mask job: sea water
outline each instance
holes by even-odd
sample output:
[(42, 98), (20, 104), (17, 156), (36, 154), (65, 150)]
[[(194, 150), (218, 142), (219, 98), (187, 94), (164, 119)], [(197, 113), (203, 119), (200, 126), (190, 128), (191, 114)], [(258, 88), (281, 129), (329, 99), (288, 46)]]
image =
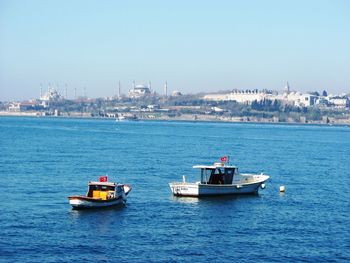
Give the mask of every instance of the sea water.
[[(0, 171), (1, 175), (0, 230), (0, 260), (4, 262), (170, 262), (344, 262), (350, 260), (350, 127), (334, 126), (261, 124), (180, 122), (117, 122), (111, 120), (44, 118), (1, 117), (0, 122)], [(191, 167), (197, 164), (210, 164), (229, 154), (231, 164), (237, 165), (241, 172), (264, 172), (272, 177), (258, 195), (200, 198), (177, 198), (172, 196), (167, 183), (174, 181), (181, 181), (184, 174), (187, 181), (199, 181), (199, 173)], [(76, 211), (71, 209), (66, 196), (86, 193), (88, 181), (97, 180), (100, 175), (108, 175), (109, 180), (131, 184), (133, 188), (125, 207), (90, 211)], [(281, 185), (286, 187), (286, 193), (278, 192)]]

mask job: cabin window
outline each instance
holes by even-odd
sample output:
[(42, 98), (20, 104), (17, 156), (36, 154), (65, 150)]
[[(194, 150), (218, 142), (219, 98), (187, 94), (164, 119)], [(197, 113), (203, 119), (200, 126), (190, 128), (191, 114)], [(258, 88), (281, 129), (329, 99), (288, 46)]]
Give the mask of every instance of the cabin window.
[(93, 190), (108, 191), (112, 191), (114, 190), (114, 186), (98, 185), (90, 185), (90, 189)]
[(233, 168), (227, 168), (226, 167), (225, 172), (224, 179), (225, 177), (224, 183), (227, 184), (232, 184), (233, 177), (235, 172), (235, 169)]
[(211, 174), (211, 170), (205, 169), (201, 169), (201, 182), (202, 184), (206, 184), (209, 183), (209, 179)]
[(122, 186), (118, 185), (117, 188), (117, 193), (121, 194), (119, 193), (121, 193), (123, 189), (122, 190)]
[(223, 174), (224, 175), (223, 171), (219, 168), (215, 169), (213, 169), (212, 168), (211, 173), (208, 184), (224, 184), (224, 178)]
[(233, 177), (235, 172), (235, 168), (219, 168), (215, 169), (212, 169), (208, 183), (209, 184), (232, 184)]

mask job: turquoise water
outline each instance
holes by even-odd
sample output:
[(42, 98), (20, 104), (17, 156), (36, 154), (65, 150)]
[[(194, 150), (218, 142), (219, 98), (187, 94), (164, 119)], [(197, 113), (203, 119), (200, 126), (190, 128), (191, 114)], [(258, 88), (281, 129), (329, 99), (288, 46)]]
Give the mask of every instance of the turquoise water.
[[(129, 262), (291, 262), (299, 261), (314, 262), (338, 262), (350, 260), (350, 190), (350, 127), (215, 123), (169, 122), (116, 122), (111, 120), (30, 118), (13, 118), (1, 117), (0, 122), (0, 170), (2, 182), (0, 212), (0, 260), (6, 262), (70, 262), (74, 261)], [(196, 164), (209, 164), (228, 154), (233, 164), (239, 167), (241, 172), (266, 172), (271, 178), (259, 195), (201, 199), (172, 197), (167, 183), (186, 176), (187, 180), (198, 180), (197, 173), (191, 167)], [(68, 203), (67, 195), (85, 194), (88, 181), (97, 179), (102, 174), (108, 174), (110, 181), (130, 183), (133, 187), (126, 207), (93, 211), (73, 211)], [(281, 194), (278, 189), (280, 185), (286, 185), (286, 194)]]

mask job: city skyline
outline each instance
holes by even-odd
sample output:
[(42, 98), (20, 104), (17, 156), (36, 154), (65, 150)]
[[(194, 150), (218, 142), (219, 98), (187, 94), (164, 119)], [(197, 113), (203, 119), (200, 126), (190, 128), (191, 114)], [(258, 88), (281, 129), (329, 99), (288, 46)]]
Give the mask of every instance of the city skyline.
[(95, 99), (100, 98), (107, 99), (120, 96), (129, 97), (130, 92), (136, 87), (144, 87), (149, 88), (151, 92), (160, 96), (166, 96), (170, 95), (175, 92), (180, 93), (184, 95), (193, 95), (208, 94), (206, 95), (215, 94), (213, 95), (240, 92), (262, 92), (266, 91), (271, 92), (276, 92), (283, 95), (286, 91), (294, 93), (303, 94), (307, 95), (308, 94), (317, 92), (321, 95), (324, 91), (331, 96), (349, 96), (350, 93), (333, 93), (329, 90), (310, 90), (306, 92), (294, 88), (290, 88), (289, 82), (287, 81), (284, 86), (277, 89), (258, 89), (260, 88), (252, 89), (236, 89), (238, 88), (223, 90), (217, 90), (204, 92), (200, 91), (196, 93), (183, 93), (179, 90), (173, 89), (169, 90), (167, 81), (163, 83), (163, 86), (154, 88), (151, 81), (145, 82), (146, 81), (140, 82), (133, 81), (127, 85), (123, 87), (120, 81), (119, 81), (113, 93), (105, 96), (90, 96), (86, 87), (69, 87), (66, 82), (63, 86), (57, 83), (49, 83), (46, 85), (40, 84), (40, 88), (37, 90), (36, 94), (29, 98), (14, 100), (3, 100), (6, 101), (19, 101), (34, 100), (39, 99), (46, 94), (52, 92), (57, 92), (62, 98), (72, 100), (80, 98), (84, 98)]
[(168, 3), (160, 1), (135, 2), (131, 3), (108, 1), (100, 3), (96, 1), (1, 1), (0, 6), (0, 95), (0, 100), (20, 100), (38, 97), (40, 83), (46, 90), (48, 83), (58, 83), (63, 94), (67, 83), (72, 97), (73, 88), (84, 91), (91, 97), (104, 97), (116, 95), (120, 80), (124, 94), (130, 87), (133, 80), (137, 83), (152, 81), (152, 87), (161, 94), (167, 81), (169, 91), (178, 90), (184, 93), (213, 92), (220, 90), (241, 89), (266, 89), (281, 90), (288, 80), (291, 84), (292, 89), (305, 92), (326, 90), (333, 93), (350, 93), (348, 66), (350, 59), (350, 19), (348, 15), (350, 3), (346, 1), (294, 1), (289, 3), (274, 1), (257, 1), (243, 2), (233, 1), (205, 2), (201, 1)]

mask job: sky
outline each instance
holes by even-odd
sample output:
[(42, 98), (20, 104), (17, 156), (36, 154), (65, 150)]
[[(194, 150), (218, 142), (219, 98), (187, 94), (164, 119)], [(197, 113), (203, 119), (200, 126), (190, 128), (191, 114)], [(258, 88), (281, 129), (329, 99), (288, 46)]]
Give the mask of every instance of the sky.
[(84, 88), (88, 97), (103, 97), (116, 95), (119, 80), (124, 94), (132, 87), (133, 79), (138, 84), (151, 82), (154, 90), (161, 94), (166, 80), (169, 91), (178, 90), (184, 93), (211, 92), (234, 89), (265, 89), (282, 90), (288, 80), (292, 90), (307, 91), (328, 91), (334, 93), (350, 92), (350, 1), (342, 0), (274, 1), (270, 0), (222, 1), (151, 1), (100, 1), (78, 0), (72, 1), (0, 0), (0, 101), (21, 100), (40, 97), (40, 87), (46, 90), (51, 84), (64, 94), (67, 86), (68, 97), (73, 98), (75, 88), (78, 95), (83, 95)]

